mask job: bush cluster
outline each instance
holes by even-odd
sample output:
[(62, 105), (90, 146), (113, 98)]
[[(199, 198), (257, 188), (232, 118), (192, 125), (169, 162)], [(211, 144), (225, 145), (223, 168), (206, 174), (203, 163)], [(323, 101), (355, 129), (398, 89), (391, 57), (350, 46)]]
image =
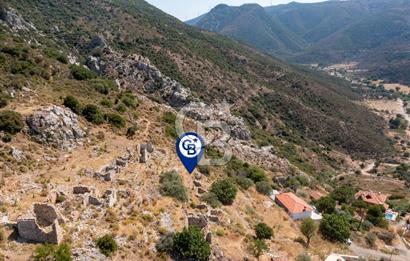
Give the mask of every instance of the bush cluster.
[(113, 253), (118, 249), (118, 247), (117, 243), (112, 235), (104, 235), (96, 240), (96, 245), (100, 251), (100, 252), (106, 256), (110, 256)]
[(49, 260), (56, 261), (70, 261), (72, 260), (71, 253), (71, 247), (67, 244), (61, 244), (57, 246), (53, 245), (46, 244), (44, 245), (40, 245), (35, 249), (34, 260), (39, 261), (45, 261)]
[(201, 229), (196, 226), (189, 226), (188, 228), (184, 228), (182, 232), (176, 233), (173, 238), (173, 242), (172, 247), (173, 252), (184, 259), (203, 261), (207, 261), (211, 253), (211, 249), (209, 243), (205, 239), (205, 237)]
[(74, 79), (82, 81), (84, 80), (88, 80), (97, 78), (97, 74), (94, 72), (87, 69), (80, 65), (71, 65), (70, 68), (71, 73)]
[(272, 228), (267, 225), (268, 224), (262, 223), (258, 223), (255, 227), (254, 229), (256, 234), (256, 237), (259, 239), (271, 239), (273, 236), (273, 232)]
[(22, 116), (18, 112), (6, 110), (7, 111), (1, 111), (0, 114), (0, 131), (4, 131), (6, 133), (11, 135), (15, 135), (16, 134), (22, 130), (24, 126), (24, 122)]
[(222, 204), (226, 205), (230, 205), (234, 202), (235, 196), (236, 198), (237, 189), (235, 185), (231, 180), (232, 179), (225, 179), (214, 182), (211, 186), (210, 192), (214, 194)]
[(187, 201), (188, 197), (186, 189), (184, 185), (183, 184), (181, 176), (175, 171), (169, 171), (171, 172), (166, 172), (161, 175), (160, 180), (160, 193), (165, 196), (168, 196), (173, 197), (181, 201)]

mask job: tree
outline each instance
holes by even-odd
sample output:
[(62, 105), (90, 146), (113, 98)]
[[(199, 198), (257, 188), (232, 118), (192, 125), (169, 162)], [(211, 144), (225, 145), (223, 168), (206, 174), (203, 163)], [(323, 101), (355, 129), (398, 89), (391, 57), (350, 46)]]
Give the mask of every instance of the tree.
[(366, 215), (367, 205), (364, 201), (360, 200), (357, 200), (352, 204), (355, 209), (356, 213), (360, 216), (360, 221), (357, 230), (360, 230), (362, 226), (364, 218)]
[(96, 244), (96, 245), (100, 251), (100, 252), (106, 256), (109, 256), (113, 253), (118, 249), (118, 246), (115, 240), (112, 235), (105, 235), (97, 239)]
[(273, 235), (273, 231), (271, 227), (264, 223), (259, 223), (255, 226), (255, 230), (256, 236), (258, 239), (271, 239)]
[(204, 239), (204, 235), (201, 230), (201, 229), (196, 226), (189, 226), (188, 228), (184, 228), (182, 232), (176, 233), (173, 238), (173, 251), (178, 255), (183, 258), (188, 259), (192, 259), (200, 261), (204, 261), (208, 260), (209, 256), (211, 253), (211, 249), (208, 242)]
[(314, 204), (319, 212), (327, 214), (331, 214), (335, 212), (336, 202), (332, 197), (326, 196), (327, 197), (323, 197), (316, 201)]
[(343, 215), (332, 214), (330, 215), (325, 215), (323, 219), (320, 224), (320, 231), (323, 235), (325, 237), (329, 240), (331, 241), (335, 241), (344, 242), (350, 237), (351, 229), (349, 221), (347, 217)]
[(318, 228), (316, 224), (311, 218), (308, 218), (303, 220), (300, 226), (300, 229), (302, 233), (307, 239), (306, 245), (308, 249), (309, 248), (311, 240), (311, 239), (315, 234)]
[(331, 197), (335, 200), (339, 202), (340, 204), (345, 203), (350, 203), (353, 201), (355, 193), (355, 191), (352, 187), (347, 185), (343, 185), (343, 186), (337, 188), (331, 193)]
[(381, 205), (373, 205), (369, 207), (367, 212), (366, 219), (374, 225), (383, 228), (387, 226), (387, 222), (385, 219), (385, 208)]
[(77, 114), (81, 114), (81, 105), (79, 101), (73, 96), (66, 96), (63, 103), (64, 106), (70, 109), (75, 113)]
[(210, 190), (211, 193), (215, 194), (220, 202), (225, 205), (231, 205), (236, 197), (237, 189), (234, 183), (229, 179), (223, 179), (225, 180), (220, 180), (213, 183)]

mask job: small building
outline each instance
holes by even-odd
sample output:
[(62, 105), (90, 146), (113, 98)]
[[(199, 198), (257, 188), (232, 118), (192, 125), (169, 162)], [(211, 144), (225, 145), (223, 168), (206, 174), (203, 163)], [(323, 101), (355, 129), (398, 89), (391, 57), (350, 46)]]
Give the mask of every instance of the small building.
[(367, 203), (375, 205), (382, 205), (386, 210), (390, 207), (389, 206), (386, 202), (389, 196), (390, 195), (379, 193), (381, 192), (365, 191), (360, 191), (355, 194), (355, 198), (359, 200), (359, 199), (362, 200)]
[(298, 197), (294, 194), (290, 192), (286, 193), (283, 193), (275, 196), (275, 202), (282, 207), (285, 208), (288, 213), (289, 213), (293, 220), (298, 220), (307, 218), (312, 217), (313, 214), (314, 216), (314, 209), (307, 203), (302, 199)]

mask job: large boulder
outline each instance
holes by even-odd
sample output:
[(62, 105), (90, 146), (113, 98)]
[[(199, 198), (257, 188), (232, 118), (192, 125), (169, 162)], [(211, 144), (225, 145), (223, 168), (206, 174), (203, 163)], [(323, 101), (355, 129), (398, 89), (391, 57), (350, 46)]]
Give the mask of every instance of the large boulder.
[(10, 26), (12, 30), (17, 31), (23, 30), (24, 31), (28, 31), (32, 30), (36, 31), (37, 30), (34, 26), (34, 25), (26, 21), (18, 14), (16, 10), (9, 8), (5, 6), (0, 3), (0, 20), (4, 21)]
[(70, 150), (76, 147), (80, 143), (82, 142), (86, 135), (85, 131), (80, 127), (77, 116), (71, 110), (56, 106), (51, 106), (42, 108), (29, 117), (28, 116), (27, 122), (29, 129), (29, 133), (37, 142), (50, 145), (63, 150)]

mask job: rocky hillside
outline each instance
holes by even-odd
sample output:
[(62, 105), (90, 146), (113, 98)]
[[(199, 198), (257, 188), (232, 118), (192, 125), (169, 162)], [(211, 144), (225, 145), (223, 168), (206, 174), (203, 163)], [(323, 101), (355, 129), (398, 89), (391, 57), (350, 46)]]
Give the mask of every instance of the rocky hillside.
[[(332, 190), (337, 186), (334, 177), (341, 172), (354, 172), (356, 167), (348, 153), (355, 157), (392, 156), (388, 139), (383, 135), (384, 120), (356, 102), (360, 99), (341, 83), (329, 81), (326, 77), (312, 75), (286, 65), (254, 50), (212, 33), (203, 33), (161, 12), (143, 1), (116, 0), (112, 1), (10, 1), (0, 2), (0, 137), (0, 215), (2, 222), (0, 233), (0, 260), (41, 260), (70, 252), (73, 260), (166, 260), (172, 255), (192, 256), (198, 260), (206, 260), (205, 256), (215, 260), (239, 260), (261, 256), (292, 260), (306, 250), (317, 260), (334, 251), (341, 251), (343, 244), (326, 240), (321, 236), (316, 236), (307, 250), (299, 226), (269, 196), (273, 187), (287, 190), (300, 188), (300, 195), (306, 199), (312, 190)], [(231, 147), (234, 158), (225, 166), (202, 166), (191, 175), (186, 174), (175, 153), (176, 115), (182, 107), (189, 117), (185, 122), (187, 131), (202, 122), (215, 119), (224, 123), (220, 128), (207, 127), (205, 137), (208, 141), (220, 139), (221, 129), (226, 127), (230, 138), (222, 141)], [(211, 160), (221, 156), (221, 148), (216, 141), (207, 145), (206, 157)], [(265, 226), (275, 229), (270, 236), (255, 235), (256, 226), (268, 231)], [(182, 249), (192, 240), (183, 236), (192, 237), (201, 249)], [(188, 225), (197, 225), (202, 230), (182, 231)], [(32, 242), (54, 245), (37, 245)]]
[(340, 63), (346, 60), (353, 60), (359, 62), (360, 68), (369, 70), (369, 75), (387, 80), (406, 83), (410, 81), (402, 67), (408, 61), (409, 31), (410, 33), (409, 21), (410, 3), (406, 0), (353, 0), (351, 1), (329, 1), (318, 3), (303, 4), (294, 2), (287, 4), (263, 8), (256, 5), (251, 9), (246, 5), (241, 7), (217, 6), (208, 13), (187, 23), (208, 30), (224, 34), (249, 44), (271, 54), (293, 62), (302, 63), (317, 63), (321, 64)]

